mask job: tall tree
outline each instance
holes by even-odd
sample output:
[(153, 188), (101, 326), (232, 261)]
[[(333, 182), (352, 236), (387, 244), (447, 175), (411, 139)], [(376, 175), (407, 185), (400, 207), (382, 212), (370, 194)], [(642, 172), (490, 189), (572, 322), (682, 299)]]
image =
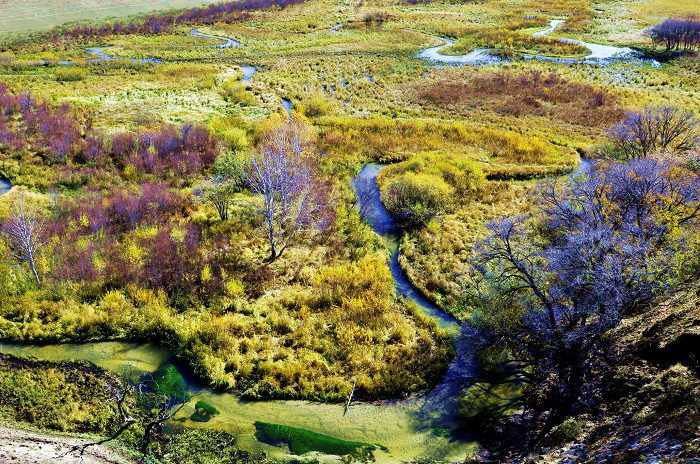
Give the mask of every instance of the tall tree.
[(264, 217), (265, 233), (271, 248), (270, 260), (273, 261), (282, 255), (296, 234), (301, 231), (324, 226), (328, 197), (328, 186), (321, 180), (318, 170), (319, 155), (315, 148), (315, 131), (302, 117), (295, 115), (288, 119), (275, 114), (263, 128), (257, 150), (249, 164), (249, 183), (252, 191), (262, 196), (263, 206), (259, 212)]
[(2, 225), (2, 230), (7, 237), (10, 247), (12, 255), (15, 259), (28, 264), (38, 285), (42, 284), (38, 273), (36, 267), (37, 260), (45, 243), (44, 230), (44, 222), (38, 213), (36, 208), (28, 204), (25, 200), (24, 196), (20, 196), (12, 205), (11, 214), (8, 220)]
[(551, 400), (561, 412), (577, 399), (586, 371), (586, 367), (596, 354), (607, 353), (606, 332), (617, 325), (625, 314), (673, 288), (698, 265), (696, 254), (699, 245), (694, 232), (700, 213), (700, 178), (693, 173), (671, 164), (649, 159), (618, 163), (598, 164), (585, 180), (575, 180), (571, 189), (562, 189), (552, 183), (543, 193), (543, 221), (527, 235), (522, 222), (503, 219), (490, 224), (492, 235), (479, 244), (474, 277), (476, 291), (471, 295), (474, 309), (472, 322), (482, 332), (486, 346), (500, 345), (508, 349), (514, 359), (539, 372), (553, 386)]

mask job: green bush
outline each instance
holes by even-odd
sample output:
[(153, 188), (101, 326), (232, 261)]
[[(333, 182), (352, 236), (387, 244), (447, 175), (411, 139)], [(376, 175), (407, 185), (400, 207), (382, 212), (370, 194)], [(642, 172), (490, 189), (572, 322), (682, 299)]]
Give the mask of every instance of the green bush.
[(565, 420), (559, 425), (554, 428), (549, 434), (546, 439), (547, 444), (550, 446), (558, 446), (573, 441), (582, 433), (585, 422), (577, 417), (570, 417)]
[(381, 199), (384, 205), (391, 214), (410, 226), (427, 226), (431, 219), (445, 212), (450, 205), (455, 192), (454, 188), (449, 185), (440, 177), (430, 174), (417, 174), (408, 172), (392, 178), (385, 183), (381, 192)]

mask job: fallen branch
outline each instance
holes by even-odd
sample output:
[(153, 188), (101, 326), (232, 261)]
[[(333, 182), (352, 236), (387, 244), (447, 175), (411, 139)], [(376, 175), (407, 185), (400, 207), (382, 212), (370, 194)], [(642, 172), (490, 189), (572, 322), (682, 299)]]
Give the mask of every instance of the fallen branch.
[(353, 397), (356, 385), (356, 382), (353, 382), (353, 386), (347, 402), (344, 408), (344, 416), (347, 414), (349, 407)]

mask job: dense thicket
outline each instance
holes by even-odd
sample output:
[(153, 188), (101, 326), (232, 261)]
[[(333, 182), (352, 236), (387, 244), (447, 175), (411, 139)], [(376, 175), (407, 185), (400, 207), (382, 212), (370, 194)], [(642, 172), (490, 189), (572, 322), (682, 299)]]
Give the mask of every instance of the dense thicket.
[(190, 176), (210, 167), (220, 152), (219, 141), (205, 127), (186, 125), (179, 127), (164, 125), (135, 133), (125, 132), (109, 137), (103, 137), (92, 127), (88, 118), (84, 118), (68, 105), (64, 104), (57, 108), (43, 100), (33, 97), (28, 93), (12, 94), (4, 84), (0, 83), (0, 148), (5, 148), (15, 153), (29, 152), (41, 156), (46, 163), (73, 164), (89, 169), (114, 167), (120, 170), (125, 177), (136, 177), (138, 173), (149, 174), (157, 178), (175, 179)]
[(576, 403), (595, 359), (607, 357), (610, 340), (604, 335), (625, 316), (668, 291), (696, 272), (698, 243), (695, 233), (700, 207), (700, 178), (695, 174), (668, 162), (646, 159), (621, 163), (599, 162), (589, 174), (565, 189), (553, 184), (542, 188), (543, 212), (528, 231), (521, 221), (503, 219), (490, 224), (492, 235), (479, 245), (475, 273), (479, 291), (471, 295), (476, 309), (470, 320), (490, 349), (499, 345), (508, 351), (513, 364), (523, 368), (523, 374), (534, 380), (540, 389), (538, 407), (551, 412), (551, 421), (570, 410)]
[(645, 35), (651, 38), (655, 44), (662, 44), (666, 46), (666, 50), (678, 49), (682, 47), (685, 50), (692, 50), (700, 47), (700, 20), (694, 16), (682, 19), (668, 19), (659, 24), (645, 30)]

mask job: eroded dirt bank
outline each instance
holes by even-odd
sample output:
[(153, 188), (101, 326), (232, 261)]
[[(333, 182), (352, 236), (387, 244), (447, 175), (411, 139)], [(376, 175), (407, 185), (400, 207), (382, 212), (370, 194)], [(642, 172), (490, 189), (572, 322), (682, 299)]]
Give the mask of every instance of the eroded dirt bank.
[(48, 433), (41, 433), (12, 427), (0, 426), (0, 463), (45, 464), (45, 463), (58, 464), (80, 463), (87, 464), (130, 464), (139, 462), (129, 458), (123, 453), (109, 446), (94, 446), (87, 448), (84, 454), (80, 456), (76, 453), (67, 454), (74, 446), (83, 444), (92, 441), (91, 439)]

